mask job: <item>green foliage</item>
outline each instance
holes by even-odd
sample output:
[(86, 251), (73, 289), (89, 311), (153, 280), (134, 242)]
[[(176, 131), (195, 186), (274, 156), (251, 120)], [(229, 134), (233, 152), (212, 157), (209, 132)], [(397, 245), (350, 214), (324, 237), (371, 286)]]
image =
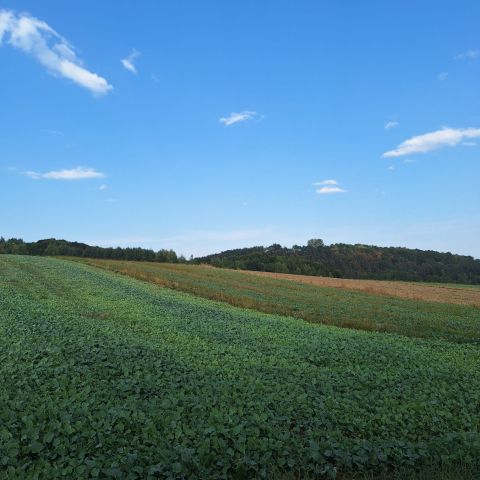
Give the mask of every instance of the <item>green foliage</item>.
[(448, 466), (461, 461), (473, 470), (480, 468), (480, 352), (477, 346), (312, 325), (299, 320), (253, 312), (175, 292), (79, 264), (41, 257), (1, 256), (0, 261), (0, 469), (2, 479), (61, 478), (179, 478), (215, 479), (294, 478), (334, 477), (339, 472), (378, 472), (426, 466)]
[(196, 259), (195, 263), (205, 263), (220, 267), (238, 269), (347, 278), (461, 283), (468, 284), (480, 284), (480, 260), (471, 257), (452, 254), (393, 247), (388, 248), (362, 245), (334, 244), (326, 247), (321, 239), (311, 239), (306, 246), (295, 246), (288, 248), (275, 244), (269, 247), (257, 247), (231, 250)]
[(109, 259), (160, 262), (167, 262), (174, 263), (180, 261), (185, 261), (184, 257), (178, 258), (176, 254), (173, 250), (162, 249), (156, 252), (150, 249), (136, 248), (107, 248), (95, 246), (90, 246), (83, 243), (52, 239), (46, 239), (31, 243), (27, 243), (20, 239), (12, 239), (6, 240), (0, 236), (0, 254), (18, 254), (48, 256), (70, 256)]
[(319, 239), (309, 239), (307, 243), (307, 247), (316, 248), (324, 247), (325, 246), (323, 240)]
[[(220, 267), (248, 270), (347, 278), (440, 282), (446, 283), (480, 284), (480, 260), (471, 257), (452, 254), (392, 247), (386, 248), (363, 245), (333, 244), (327, 247), (321, 239), (310, 239), (305, 247), (296, 245), (289, 249), (278, 244), (267, 247), (257, 247), (233, 250), (190, 260), (194, 263), (205, 263)], [(185, 263), (187, 259), (171, 250), (162, 249), (156, 252), (150, 249), (136, 248), (106, 248), (62, 240), (48, 239), (27, 243), (20, 239), (14, 238), (7, 240), (0, 236), (0, 253), (54, 256), (70, 256), (90, 258), (178, 263)]]
[(82, 259), (83, 262), (150, 282), (210, 299), (223, 301), (233, 305), (273, 313), (301, 318), (311, 322), (365, 330), (397, 333), (408, 336), (446, 339), (457, 342), (471, 342), (480, 343), (480, 308), (475, 306), (445, 304), (382, 296), (333, 288), (322, 287), (273, 278), (261, 277), (241, 272), (194, 265), (155, 264), (144, 262), (130, 262), (103, 260)]

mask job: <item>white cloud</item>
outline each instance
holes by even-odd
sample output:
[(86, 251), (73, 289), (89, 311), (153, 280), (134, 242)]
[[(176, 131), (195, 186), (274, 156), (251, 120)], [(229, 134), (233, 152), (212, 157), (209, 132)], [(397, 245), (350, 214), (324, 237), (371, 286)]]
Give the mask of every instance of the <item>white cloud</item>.
[(438, 74), (438, 77), (437, 75), (438, 80), (442, 81), (446, 80), (449, 74), (448, 72), (442, 72)]
[(462, 142), (463, 147), (464, 146), (471, 147), (478, 145), (477, 144), (476, 142), (468, 141), (464, 141), (466, 142)]
[(338, 186), (338, 181), (331, 179), (327, 179), (329, 180), (318, 181), (320, 182), (316, 182), (312, 185), (318, 186), (321, 188), (316, 189), (316, 193), (322, 195), (338, 193), (343, 193), (347, 191), (343, 189)]
[(244, 111), (237, 113), (233, 112), (227, 117), (223, 117), (218, 120), (226, 126), (229, 126), (239, 122), (250, 120), (256, 117), (257, 116), (257, 112), (251, 111)]
[(476, 58), (480, 56), (480, 50), (476, 50), (470, 49), (466, 51), (459, 54), (454, 57), (454, 59), (459, 60), (472, 59)]
[(323, 180), (325, 181), (315, 182), (314, 184), (315, 186), (328, 185), (338, 185), (338, 182), (335, 180)]
[(79, 167), (71, 169), (65, 169), (56, 171), (52, 171), (44, 173), (40, 173), (33, 171), (27, 171), (22, 173), (29, 177), (35, 179), (42, 179), (65, 180), (82, 180), (87, 179), (102, 178), (106, 176), (102, 173), (97, 171), (91, 168)]
[(131, 53), (125, 58), (121, 60), (121, 63), (125, 69), (126, 69), (134, 74), (138, 73), (135, 66), (135, 62), (136, 58), (141, 54), (137, 50), (133, 49)]
[(66, 78), (98, 95), (106, 94), (112, 87), (105, 79), (83, 67), (81, 60), (77, 58), (75, 51), (68, 41), (51, 28), (47, 23), (25, 14), (17, 14), (12, 11), (0, 10), (0, 45), (5, 37), (9, 45), (31, 55), (35, 58), (54, 75), (58, 75)]
[(333, 186), (334, 187), (325, 186), (316, 190), (317, 193), (323, 195), (328, 194), (343, 193), (347, 191), (339, 187)]
[(455, 129), (445, 127), (439, 130), (425, 134), (413, 137), (399, 144), (397, 148), (383, 153), (382, 158), (398, 157), (416, 153), (424, 153), (448, 146), (456, 146), (465, 139), (480, 138), (480, 128)]
[(385, 125), (385, 130), (389, 130), (396, 127), (399, 123), (396, 121), (388, 121)]

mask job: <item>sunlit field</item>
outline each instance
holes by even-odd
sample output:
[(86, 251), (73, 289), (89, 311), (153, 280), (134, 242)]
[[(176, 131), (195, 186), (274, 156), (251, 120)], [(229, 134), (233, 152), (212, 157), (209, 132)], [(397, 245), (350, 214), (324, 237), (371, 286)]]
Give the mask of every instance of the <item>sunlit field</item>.
[[(458, 305), (459, 293), (464, 291), (456, 287), (435, 287), (416, 283), (330, 279), (300, 276), (299, 281), (286, 280), (277, 274), (248, 273), (214, 268), (205, 266), (91, 259), (74, 259), (99, 267), (159, 285), (197, 295), (205, 298), (227, 302), (233, 305), (256, 310), (301, 318), (312, 322), (371, 331), (391, 332), (414, 337), (448, 339), (452, 341), (476, 343), (480, 341), (480, 307), (474, 303), (480, 302), (480, 291), (469, 289), (464, 305)], [(430, 289), (434, 290), (433, 298), (441, 296), (442, 302), (417, 300), (388, 295), (391, 291), (402, 292), (404, 296), (414, 294), (428, 298), (432, 297)], [(338, 288), (323, 285), (327, 282), (347, 286)], [(358, 291), (358, 286), (365, 287), (370, 291)], [(449, 291), (454, 299), (449, 304)], [(357, 290), (348, 288), (353, 283)], [(286, 278), (297, 278), (291, 275)]]
[(309, 323), (301, 319), (261, 313), (175, 291), (74, 262), (40, 257), (0, 256), (0, 368), (3, 382), (0, 391), (0, 454), (4, 478), (302, 478), (353, 478), (356, 474), (401, 478), (409, 478), (422, 470), (435, 471), (436, 478), (454, 478), (440, 472), (462, 472), (462, 478), (474, 478), (480, 456), (480, 353), (477, 346), (432, 339), (416, 339), (394, 334), (369, 332)]

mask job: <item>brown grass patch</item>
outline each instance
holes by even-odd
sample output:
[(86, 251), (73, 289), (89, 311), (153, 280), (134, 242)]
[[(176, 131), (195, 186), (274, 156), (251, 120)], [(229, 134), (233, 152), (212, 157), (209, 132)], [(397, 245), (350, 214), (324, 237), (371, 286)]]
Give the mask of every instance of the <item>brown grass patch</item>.
[(376, 295), (390, 296), (408, 299), (442, 303), (475, 306), (480, 307), (480, 289), (471, 288), (457, 287), (450, 285), (430, 285), (421, 283), (394, 281), (344, 279), (301, 275), (254, 271), (241, 271), (249, 274), (277, 279), (289, 280), (321, 287), (327, 287), (344, 289), (354, 291), (359, 291)]

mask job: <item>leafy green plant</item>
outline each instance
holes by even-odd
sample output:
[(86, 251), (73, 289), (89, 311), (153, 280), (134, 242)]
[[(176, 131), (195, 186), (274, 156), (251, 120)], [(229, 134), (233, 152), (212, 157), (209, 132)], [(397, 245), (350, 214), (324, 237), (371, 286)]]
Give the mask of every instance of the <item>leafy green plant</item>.
[(1, 479), (59, 478), (198, 478), (325, 478), (364, 472), (389, 472), (433, 466), (441, 468), (463, 462), (471, 471), (480, 468), (480, 352), (477, 346), (315, 325), (296, 319), (255, 312), (169, 290), (77, 263), (39, 257), (1, 256), (0, 261), (0, 473)]
[(75, 260), (82, 262), (166, 287), (194, 294), (202, 297), (225, 302), (241, 307), (300, 318), (311, 322), (370, 331), (391, 332), (413, 337), (446, 339), (457, 342), (476, 343), (480, 342), (480, 307), (471, 305), (458, 305), (397, 298), (336, 288), (323, 287), (285, 280), (256, 276), (241, 272), (194, 265), (160, 264), (93, 259)]

